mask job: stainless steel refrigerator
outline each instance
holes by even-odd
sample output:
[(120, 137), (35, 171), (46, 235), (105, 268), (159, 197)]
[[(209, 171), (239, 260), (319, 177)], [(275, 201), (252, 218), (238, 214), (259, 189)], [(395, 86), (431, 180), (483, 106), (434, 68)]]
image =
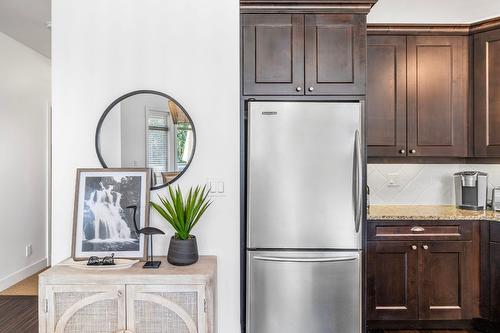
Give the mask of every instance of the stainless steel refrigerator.
[(364, 172), (363, 115), (361, 102), (250, 102), (248, 110), (249, 118), (247, 191), (247, 333), (361, 333), (361, 261)]

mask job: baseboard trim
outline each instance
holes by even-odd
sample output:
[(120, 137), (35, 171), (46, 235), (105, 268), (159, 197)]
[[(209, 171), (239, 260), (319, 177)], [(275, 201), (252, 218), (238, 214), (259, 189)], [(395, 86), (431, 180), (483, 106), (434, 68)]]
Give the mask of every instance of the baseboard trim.
[(0, 292), (10, 287), (47, 267), (47, 258), (44, 258), (7, 276), (0, 280)]

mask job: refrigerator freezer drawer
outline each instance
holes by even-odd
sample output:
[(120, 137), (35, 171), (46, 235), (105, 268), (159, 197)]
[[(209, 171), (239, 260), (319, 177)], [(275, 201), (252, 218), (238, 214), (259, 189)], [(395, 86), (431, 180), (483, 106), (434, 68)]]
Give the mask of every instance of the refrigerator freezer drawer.
[(361, 333), (361, 290), (360, 267), (360, 252), (295, 252), (273, 251), (247, 251), (248, 262), (247, 307), (247, 333), (275, 333), (279, 332), (296, 333)]
[(360, 249), (359, 218), (362, 208), (362, 196), (363, 145), (361, 104), (353, 102), (333, 102), (329, 103), (309, 102), (251, 102), (249, 106), (248, 189), (248, 247), (254, 249), (280, 248), (295, 249)]

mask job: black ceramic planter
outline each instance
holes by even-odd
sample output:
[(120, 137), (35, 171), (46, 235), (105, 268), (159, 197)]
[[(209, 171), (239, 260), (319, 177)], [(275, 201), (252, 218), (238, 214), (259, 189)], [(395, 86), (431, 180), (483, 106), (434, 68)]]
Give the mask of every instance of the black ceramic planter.
[(190, 238), (186, 240), (181, 240), (174, 237), (176, 236), (172, 236), (169, 247), (167, 259), (170, 264), (180, 266), (184, 266), (193, 264), (197, 262), (199, 257), (198, 255), (197, 242), (195, 236), (190, 236)]

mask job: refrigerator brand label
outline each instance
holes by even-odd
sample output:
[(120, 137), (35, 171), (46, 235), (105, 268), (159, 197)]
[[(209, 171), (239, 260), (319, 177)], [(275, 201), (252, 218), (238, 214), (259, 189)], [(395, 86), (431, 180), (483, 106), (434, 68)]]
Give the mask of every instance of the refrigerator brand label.
[(262, 115), (269, 115), (267, 116), (273, 115), (277, 115), (277, 112), (275, 111), (265, 111), (267, 112), (262, 112)]

